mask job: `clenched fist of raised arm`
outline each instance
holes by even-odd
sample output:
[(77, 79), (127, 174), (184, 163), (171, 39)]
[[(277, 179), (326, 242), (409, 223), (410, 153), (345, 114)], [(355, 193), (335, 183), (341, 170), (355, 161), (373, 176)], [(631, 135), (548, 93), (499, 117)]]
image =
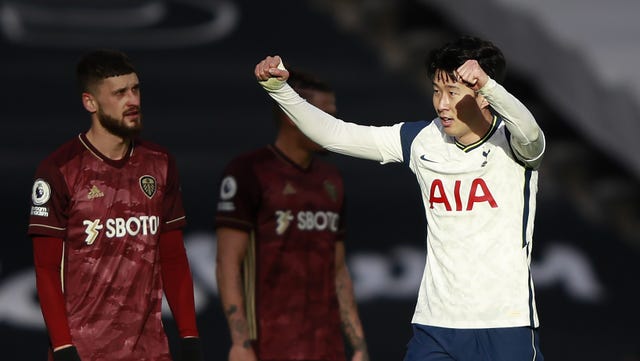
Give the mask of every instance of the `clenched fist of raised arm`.
[(455, 71), (458, 81), (460, 81), (467, 86), (473, 90), (477, 91), (483, 87), (488, 81), (489, 77), (482, 68), (479, 63), (475, 60), (468, 60)]
[(289, 73), (284, 66), (281, 58), (277, 55), (273, 56), (268, 56), (257, 64), (254, 71), (257, 80), (266, 90), (276, 90), (282, 87), (288, 78), (289, 77)]

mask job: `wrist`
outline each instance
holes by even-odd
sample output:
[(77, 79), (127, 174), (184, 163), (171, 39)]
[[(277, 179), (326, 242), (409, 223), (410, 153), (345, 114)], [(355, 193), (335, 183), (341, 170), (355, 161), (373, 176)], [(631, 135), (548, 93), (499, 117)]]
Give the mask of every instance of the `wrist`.
[(478, 91), (479, 93), (484, 95), (484, 93), (489, 91), (494, 88), (497, 84), (497, 82), (493, 79), (489, 77), (484, 85), (482, 85)]
[(236, 347), (241, 348), (248, 349), (252, 347), (252, 343), (250, 339), (248, 337), (243, 339), (234, 341), (232, 343), (232, 347)]
[(66, 345), (56, 348), (53, 352), (53, 361), (81, 361), (77, 351), (76, 347), (72, 345)]
[(73, 344), (63, 344), (65, 345), (61, 345), (53, 348), (53, 350), (54, 352), (65, 348), (72, 347), (73, 347)]
[(199, 337), (186, 337), (181, 339), (181, 348), (182, 358), (180, 358), (184, 361), (202, 361), (203, 357), (201, 345)]

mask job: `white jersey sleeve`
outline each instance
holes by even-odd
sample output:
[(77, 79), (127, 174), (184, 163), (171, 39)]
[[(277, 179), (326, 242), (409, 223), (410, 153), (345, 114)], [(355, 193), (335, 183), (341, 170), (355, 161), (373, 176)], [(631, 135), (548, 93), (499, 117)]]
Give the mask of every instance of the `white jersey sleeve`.
[(544, 135), (530, 111), (515, 97), (493, 79), (489, 79), (486, 85), (478, 91), (484, 96), (491, 106), (493, 110), (499, 114), (505, 122), (507, 128), (511, 134), (511, 146), (519, 160), (534, 168), (538, 167), (545, 149), (545, 140)]
[(374, 160), (382, 163), (397, 162), (403, 162), (402, 147), (400, 137), (400, 129), (403, 123), (381, 127), (360, 125), (343, 121), (328, 114), (310, 104), (296, 93), (288, 84), (284, 84), (280, 89), (265, 88), (269, 94), (273, 98), (304, 134), (327, 150), (346, 155), (360, 158)]

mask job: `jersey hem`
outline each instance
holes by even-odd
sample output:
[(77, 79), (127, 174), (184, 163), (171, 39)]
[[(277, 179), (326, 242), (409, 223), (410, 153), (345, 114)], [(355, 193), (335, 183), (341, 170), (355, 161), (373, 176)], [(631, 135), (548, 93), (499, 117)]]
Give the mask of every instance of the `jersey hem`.
[(434, 320), (429, 321), (423, 318), (419, 318), (414, 316), (411, 322), (413, 324), (446, 328), (465, 329), (503, 328), (514, 327), (532, 327), (536, 328), (540, 326), (538, 320), (532, 325), (529, 319), (507, 320), (497, 320), (488, 322), (486, 321), (469, 321), (449, 322)]

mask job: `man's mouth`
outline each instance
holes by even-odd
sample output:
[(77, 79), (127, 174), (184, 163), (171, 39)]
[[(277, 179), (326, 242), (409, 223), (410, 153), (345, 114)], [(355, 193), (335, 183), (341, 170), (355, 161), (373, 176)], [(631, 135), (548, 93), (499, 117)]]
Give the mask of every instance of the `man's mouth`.
[(130, 109), (132, 110), (128, 110), (123, 113), (124, 116), (139, 116), (140, 111), (138, 110), (140, 109)]
[(451, 125), (452, 125), (453, 121), (454, 121), (453, 118), (447, 117), (442, 117), (441, 115), (440, 119), (443, 126), (447, 127)]

